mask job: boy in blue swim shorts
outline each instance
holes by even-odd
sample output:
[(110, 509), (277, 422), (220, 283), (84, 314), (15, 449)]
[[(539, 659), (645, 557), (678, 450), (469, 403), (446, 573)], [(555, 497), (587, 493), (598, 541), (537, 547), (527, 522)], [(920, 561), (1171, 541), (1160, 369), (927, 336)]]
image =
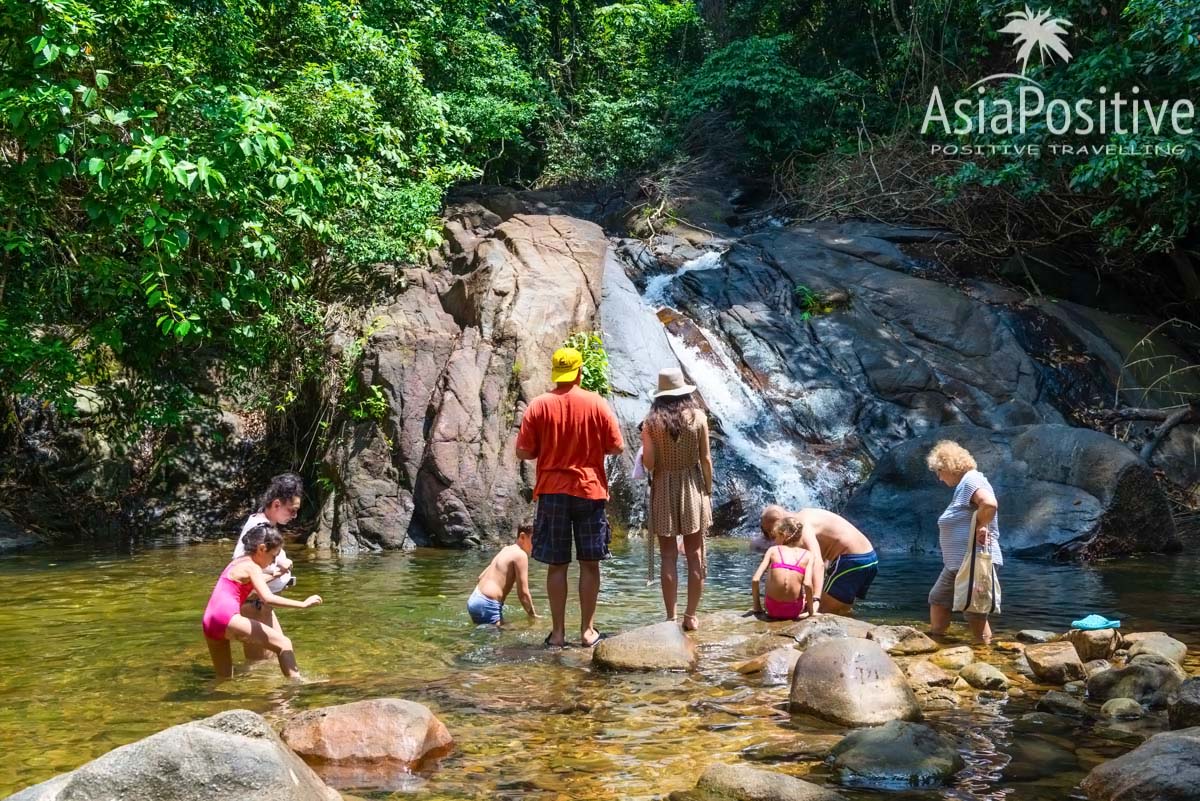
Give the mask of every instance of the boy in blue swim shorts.
[(865, 599), (869, 588), (878, 572), (878, 558), (868, 538), (846, 519), (830, 511), (816, 508), (806, 508), (794, 513), (773, 504), (764, 510), (761, 517), (761, 526), (764, 533), (770, 532), (779, 521), (789, 517), (803, 526), (802, 547), (820, 554), (822, 559), (815, 560), (813, 567), (813, 585), (821, 590), (813, 598), (813, 613), (818, 611), (837, 614), (849, 614), (856, 599)]
[(532, 549), (532, 525), (522, 524), (518, 529), (516, 543), (504, 547), (493, 559), (487, 568), (480, 574), (477, 585), (467, 602), (468, 613), (475, 624), (500, 624), (503, 620), (502, 614), (503, 606), (508, 594), (515, 584), (521, 604), (531, 620), (538, 617), (533, 604), (528, 582), (529, 555)]

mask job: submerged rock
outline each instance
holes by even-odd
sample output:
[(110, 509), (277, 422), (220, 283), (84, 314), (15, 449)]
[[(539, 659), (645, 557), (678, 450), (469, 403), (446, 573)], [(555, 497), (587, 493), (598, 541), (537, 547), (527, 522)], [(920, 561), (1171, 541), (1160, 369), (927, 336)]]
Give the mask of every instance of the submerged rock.
[(912, 787), (932, 787), (945, 785), (965, 765), (953, 741), (925, 725), (895, 720), (876, 728), (859, 730), (851, 733), (830, 751), (831, 764), (837, 781), (845, 786), (879, 789), (900, 789)]
[(665, 621), (660, 623), (638, 628), (601, 640), (595, 647), (593, 653), (593, 664), (615, 670), (643, 671), (650, 670), (693, 670), (697, 664), (697, 652), (695, 642), (685, 634), (677, 622)]
[(76, 769), (11, 796), (7, 801), (105, 801), (112, 799), (167, 801), (227, 801), (231, 799), (253, 799), (257, 801), (340, 801), (340, 795), (321, 780), (300, 758), (290, 751), (261, 716), (246, 710), (231, 710), (200, 721), (174, 726), (151, 736), (116, 749)]
[(335, 786), (348, 787), (394, 788), (400, 786), (411, 768), (429, 759), (444, 755), (452, 749), (453, 739), (445, 726), (425, 705), (401, 699), (371, 699), (305, 711), (289, 719), (280, 732), (281, 738)]
[(1181, 664), (1185, 658), (1188, 650), (1186, 645), (1180, 641), (1162, 632), (1133, 633), (1125, 637), (1125, 644), (1129, 651), (1128, 655), (1130, 660), (1143, 655), (1153, 655)]
[(671, 801), (695, 797), (725, 801), (846, 801), (845, 797), (835, 791), (785, 774), (744, 765), (710, 765), (703, 773), (697, 782), (694, 795), (687, 793), (671, 793)]
[(1079, 766), (1076, 756), (1056, 739), (1049, 739), (1035, 735), (1015, 739), (1003, 747), (1011, 759), (1001, 772), (1005, 780), (1018, 782), (1033, 781), (1078, 770)]
[(1036, 707), (1038, 711), (1059, 715), (1066, 715), (1083, 718), (1090, 717), (1091, 713), (1085, 702), (1069, 694), (1058, 691), (1050, 691), (1037, 701)]
[(1083, 781), (1081, 787), (1091, 801), (1192, 801), (1200, 794), (1200, 726), (1155, 735), (1132, 751), (1094, 768)]
[(1168, 697), (1168, 713), (1170, 728), (1175, 729), (1180, 729), (1200, 726), (1200, 678), (1190, 678), (1185, 681)]
[(805, 651), (795, 665), (790, 695), (790, 706), (793, 712), (806, 713), (822, 719), (848, 726), (877, 725), (892, 720), (920, 720), (922, 715), (918, 701), (898, 667), (876, 642), (868, 640), (845, 638), (822, 641)]
[(1106, 701), (1113, 698), (1130, 698), (1147, 707), (1156, 708), (1166, 705), (1168, 698), (1182, 683), (1186, 677), (1182, 668), (1170, 661), (1151, 662), (1148, 656), (1142, 656), (1143, 661), (1094, 674), (1087, 680), (1087, 695), (1097, 701)]
[(1024, 654), (1036, 678), (1043, 683), (1063, 685), (1068, 682), (1086, 678), (1086, 672), (1073, 644), (1063, 641), (1030, 645)]
[(1144, 710), (1138, 702), (1129, 698), (1114, 698), (1105, 702), (1101, 709), (1101, 715), (1106, 718), (1123, 719), (1136, 719), (1144, 716)]
[(867, 637), (879, 643), (881, 647), (891, 655), (911, 655), (935, 652), (938, 648), (937, 643), (913, 627), (903, 626), (884, 625), (875, 627), (868, 632)]
[(1003, 690), (1007, 688), (1009, 683), (1008, 678), (999, 670), (986, 662), (975, 662), (964, 667), (959, 674), (970, 686), (977, 689), (994, 690)]
[(1073, 644), (1080, 660), (1086, 663), (1095, 660), (1106, 660), (1111, 658), (1121, 645), (1121, 637), (1116, 629), (1101, 629), (1099, 630), (1072, 630), (1065, 635), (1063, 639)]

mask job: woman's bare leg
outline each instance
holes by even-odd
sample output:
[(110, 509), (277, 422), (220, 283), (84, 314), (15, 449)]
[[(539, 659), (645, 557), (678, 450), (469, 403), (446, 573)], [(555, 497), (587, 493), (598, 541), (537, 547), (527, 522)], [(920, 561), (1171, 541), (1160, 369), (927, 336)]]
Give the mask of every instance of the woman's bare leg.
[(662, 595), (666, 613), (666, 620), (676, 620), (676, 615), (678, 580), (677, 569), (678, 547), (677, 539), (673, 536), (665, 537), (659, 536), (658, 540), (661, 556), (660, 574)]
[(704, 532), (698, 531), (683, 538), (684, 548), (688, 566), (687, 603), (683, 624), (684, 628), (688, 630), (695, 630), (697, 626), (696, 616), (703, 591), (705, 579), (704, 562)]
[(292, 644), (289, 638), (279, 630), (238, 614), (233, 617), (227, 626), (226, 638), (253, 642), (277, 654), (281, 671), (286, 677), (293, 678), (300, 677)]
[(981, 643), (985, 645), (989, 645), (992, 637), (989, 620), (987, 615), (977, 614), (967, 614), (967, 621), (975, 643)]
[(232, 678), (233, 672), (233, 666), (230, 643), (228, 640), (214, 640), (206, 636), (205, 638), (218, 680), (222, 680)]
[(930, 634), (939, 636), (947, 633), (951, 620), (951, 608), (931, 603), (930, 608)]

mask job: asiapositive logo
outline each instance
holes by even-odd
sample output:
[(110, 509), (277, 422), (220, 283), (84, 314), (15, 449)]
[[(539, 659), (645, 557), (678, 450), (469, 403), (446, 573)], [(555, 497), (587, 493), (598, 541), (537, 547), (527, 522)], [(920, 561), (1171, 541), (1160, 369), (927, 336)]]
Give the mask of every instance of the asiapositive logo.
[[(1044, 145), (1054, 155), (1140, 155), (1179, 156), (1185, 152), (1183, 145), (1143, 144), (1120, 145), (1095, 141), (1101, 137), (1175, 134), (1182, 137), (1194, 134), (1195, 107), (1191, 99), (1155, 100), (1141, 97), (1141, 87), (1134, 85), (1124, 89), (1098, 86), (1093, 96), (1072, 98), (1048, 97), (1046, 87), (1027, 75), (1030, 60), (1036, 51), (1039, 64), (1043, 67), (1069, 63), (1073, 56), (1067, 44), (1071, 21), (1054, 15), (1049, 8), (1035, 12), (1028, 6), (1008, 14), (998, 33), (1012, 35), (1020, 72), (1001, 72), (986, 76), (966, 88), (974, 97), (960, 97), (947, 109), (940, 87), (934, 85), (921, 128), (921, 134), (937, 133), (957, 137), (987, 135), (1000, 137), (1024, 134), (1029, 126), (1042, 125), (1054, 138)], [(1039, 144), (998, 143), (939, 143), (931, 145), (931, 153), (950, 155), (989, 155), (998, 153), (1039, 156), (1044, 148)], [(1006, 88), (1011, 80), (1020, 82), (1015, 101), (990, 90)], [(1088, 137), (1091, 141), (1071, 138)]]

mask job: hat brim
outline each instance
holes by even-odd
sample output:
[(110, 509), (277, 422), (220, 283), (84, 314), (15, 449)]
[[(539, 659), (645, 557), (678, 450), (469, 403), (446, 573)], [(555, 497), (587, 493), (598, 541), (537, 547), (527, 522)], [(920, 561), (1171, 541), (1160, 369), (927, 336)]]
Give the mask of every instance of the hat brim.
[(697, 388), (693, 385), (685, 385), (676, 389), (660, 390), (653, 395), (653, 398), (668, 396), (681, 396), (693, 393)]
[(552, 369), (552, 381), (556, 383), (574, 381), (579, 375), (581, 368), (576, 366), (576, 368), (565, 370), (560, 370)]

